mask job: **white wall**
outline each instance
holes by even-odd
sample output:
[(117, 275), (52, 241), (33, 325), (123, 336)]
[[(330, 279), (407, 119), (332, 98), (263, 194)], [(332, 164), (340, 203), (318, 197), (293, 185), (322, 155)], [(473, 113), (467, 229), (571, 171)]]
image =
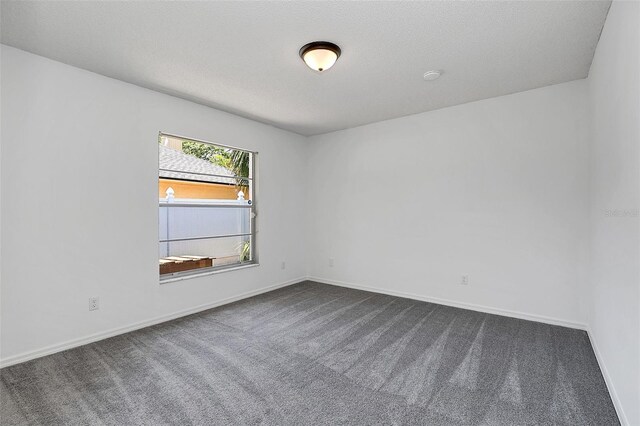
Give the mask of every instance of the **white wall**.
[[(3, 45), (1, 49), (2, 135), (1, 191), (2, 195), (2, 302), (1, 359), (6, 363), (19, 358), (21, 354), (141, 322), (288, 281), (302, 278), (306, 275), (303, 238), (306, 140), (301, 136), (35, 56)], [(259, 151), (258, 184), (259, 267), (161, 285), (158, 284), (158, 213), (157, 180), (159, 130)], [(100, 311), (88, 312), (88, 297), (100, 297)], [(281, 260), (288, 262), (285, 270), (280, 269)]]
[[(310, 138), (309, 175), (309, 207), (314, 213), (310, 222), (309, 274), (323, 281), (359, 285), (426, 298), (436, 298), (561, 321), (581, 327), (587, 318), (583, 299), (588, 217), (587, 83), (582, 80), (373, 124)], [(470, 274), (470, 286), (460, 285), (462, 274)], [(334, 258), (334, 267), (329, 267), (329, 258)]]
[(640, 426), (640, 218), (637, 213), (640, 208), (640, 3), (614, 1), (608, 15), (588, 78), (591, 110), (591, 166), (590, 170), (591, 214), (591, 302), (588, 320), (594, 345), (598, 351), (621, 415), (627, 418), (627, 424)]
[[(640, 223), (632, 212), (640, 207), (639, 32), (640, 5), (613, 2), (588, 80), (568, 83), (317, 136), (310, 139), (2, 46), (1, 84), (2, 100), (0, 187), (2, 314), (0, 356), (5, 364), (33, 351), (59, 348), (69, 342), (183, 311), (310, 275), (320, 280), (466, 304), (579, 326), (587, 324), (618, 408), (629, 424), (638, 424), (640, 337)], [(157, 261), (157, 135), (159, 130), (259, 150), (259, 267), (158, 286)], [(96, 313), (86, 310), (89, 296), (100, 296), (101, 308)], [(631, 217), (614, 217), (606, 211), (632, 211)], [(462, 274), (471, 275), (470, 286), (458, 285)], [(66, 199), (84, 200), (78, 205), (59, 202)]]

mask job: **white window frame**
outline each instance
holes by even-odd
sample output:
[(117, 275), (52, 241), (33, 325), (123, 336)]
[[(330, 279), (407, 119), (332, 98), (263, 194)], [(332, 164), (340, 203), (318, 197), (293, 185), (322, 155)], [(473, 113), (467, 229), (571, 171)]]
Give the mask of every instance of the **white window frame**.
[[(250, 218), (249, 222), (250, 230), (248, 234), (250, 241), (251, 259), (243, 262), (220, 266), (215, 266), (207, 268), (202, 268), (160, 275), (158, 269), (160, 284), (178, 281), (225, 272), (249, 268), (259, 266), (257, 246), (257, 200), (256, 193), (257, 182), (256, 173), (258, 152), (242, 148), (174, 134), (166, 132), (159, 132), (159, 138), (166, 137), (207, 144), (223, 148), (246, 152), (250, 154), (249, 178), (244, 178), (249, 181), (249, 199), (251, 202), (246, 208), (250, 209)], [(199, 202), (191, 200), (186, 203), (164, 203), (159, 201), (159, 207), (175, 206), (212, 207), (217, 205), (207, 201)], [(158, 243), (183, 240), (182, 239), (166, 240), (161, 240), (158, 234)], [(225, 203), (219, 203), (219, 208), (230, 207)]]

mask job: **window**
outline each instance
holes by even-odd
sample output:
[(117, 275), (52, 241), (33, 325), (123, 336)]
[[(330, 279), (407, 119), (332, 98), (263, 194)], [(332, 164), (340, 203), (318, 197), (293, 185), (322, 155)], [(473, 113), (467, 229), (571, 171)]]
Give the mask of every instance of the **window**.
[(161, 280), (248, 265), (257, 264), (255, 248), (255, 174), (256, 152), (160, 133), (159, 140), (159, 266)]

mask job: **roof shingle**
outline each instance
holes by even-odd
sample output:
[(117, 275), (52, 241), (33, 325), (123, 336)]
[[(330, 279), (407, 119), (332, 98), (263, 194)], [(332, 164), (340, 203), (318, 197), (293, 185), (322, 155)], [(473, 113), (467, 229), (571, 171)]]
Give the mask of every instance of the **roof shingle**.
[[(214, 183), (229, 184), (236, 185), (235, 174), (226, 168), (210, 162), (168, 147), (161, 144), (159, 146), (159, 177), (162, 178)], [(229, 178), (221, 177), (219, 176), (229, 176)]]

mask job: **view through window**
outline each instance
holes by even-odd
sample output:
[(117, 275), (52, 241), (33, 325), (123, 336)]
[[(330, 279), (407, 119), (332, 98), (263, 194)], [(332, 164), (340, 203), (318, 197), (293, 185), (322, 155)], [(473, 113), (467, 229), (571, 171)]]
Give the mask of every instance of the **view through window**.
[(159, 266), (161, 279), (255, 263), (255, 190), (254, 167), (256, 154), (249, 151), (161, 133), (159, 139)]

